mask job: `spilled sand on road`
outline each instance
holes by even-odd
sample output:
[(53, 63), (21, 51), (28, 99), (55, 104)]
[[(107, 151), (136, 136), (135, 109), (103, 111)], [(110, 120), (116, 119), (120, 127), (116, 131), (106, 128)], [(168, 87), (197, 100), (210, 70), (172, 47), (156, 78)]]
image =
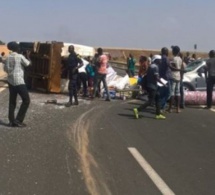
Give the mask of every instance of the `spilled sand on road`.
[[(89, 150), (89, 140), (88, 133), (90, 125), (90, 117), (92, 117), (92, 113), (98, 113), (100, 112), (95, 112), (95, 108), (92, 108), (92, 109), (82, 114), (75, 122), (72, 126), (67, 132), (67, 135), (71, 144), (78, 154), (80, 158), (80, 164), (87, 188), (90, 194), (95, 195), (105, 194), (106, 195), (110, 195), (111, 193), (104, 181), (102, 175), (102, 173), (95, 159)], [(95, 121), (95, 114), (93, 117)]]

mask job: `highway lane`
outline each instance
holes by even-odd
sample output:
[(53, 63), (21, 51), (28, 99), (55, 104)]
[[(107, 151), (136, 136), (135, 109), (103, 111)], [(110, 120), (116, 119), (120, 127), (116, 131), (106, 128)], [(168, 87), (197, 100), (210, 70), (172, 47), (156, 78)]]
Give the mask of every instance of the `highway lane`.
[[(213, 170), (214, 168), (214, 142), (215, 138), (214, 127), (214, 113), (207, 110), (192, 108), (187, 108), (183, 113), (179, 114), (174, 113), (167, 115), (167, 120), (163, 121), (158, 121), (154, 119), (150, 108), (148, 113), (142, 114), (146, 116), (139, 120), (134, 120), (132, 113), (132, 108), (138, 101), (119, 104), (110, 109), (105, 114), (106, 121), (105, 122), (106, 130), (99, 138), (99, 147), (108, 150), (104, 154), (111, 154), (110, 160), (106, 159), (108, 168), (114, 170), (114, 182), (119, 181), (121, 188), (120, 194), (149, 194), (159, 194), (158, 192), (152, 191), (153, 187), (153, 183), (135, 160), (130, 155), (127, 149), (131, 147), (137, 149), (140, 153), (160, 176), (175, 194), (214, 194), (214, 179), (215, 175)], [(111, 133), (112, 140), (107, 139)], [(138, 182), (132, 183), (136, 178)], [(136, 164), (131, 165), (134, 161)], [(101, 164), (105, 164), (104, 160)]]
[[(173, 113), (167, 115), (166, 121), (158, 121), (154, 119), (154, 109), (149, 107), (140, 120), (134, 119), (132, 109), (142, 103), (140, 100), (115, 100), (106, 103), (103, 99), (87, 100), (80, 100), (80, 105), (69, 108), (62, 106), (68, 99), (67, 95), (45, 94), (31, 92), (31, 105), (25, 121), (29, 127), (22, 129), (11, 129), (6, 126), (7, 118), (8, 93), (6, 89), (0, 93), (1, 114), (0, 137), (0, 152), (1, 156), (0, 163), (0, 194), (16, 194), (20, 195), (35, 194), (69, 194), (114, 194), (125, 195), (160, 194), (164, 193), (169, 194), (215, 194), (214, 186), (215, 180), (214, 167), (215, 153), (214, 112), (198, 108), (188, 108), (179, 114)], [(131, 152), (131, 148), (137, 150), (141, 156), (139, 156), (142, 166)], [(57, 99), (59, 104), (44, 104), (49, 99)], [(142, 159), (146, 160), (151, 167), (147, 167)]]

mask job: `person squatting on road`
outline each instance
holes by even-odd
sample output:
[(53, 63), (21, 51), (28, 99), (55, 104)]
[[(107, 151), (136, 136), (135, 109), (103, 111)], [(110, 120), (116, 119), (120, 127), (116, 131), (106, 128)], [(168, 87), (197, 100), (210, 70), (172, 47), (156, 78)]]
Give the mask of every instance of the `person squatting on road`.
[[(134, 112), (135, 118), (139, 119), (139, 111), (141, 111), (148, 107), (152, 105), (155, 100), (156, 110), (156, 114), (155, 119), (165, 119), (166, 117), (161, 114), (160, 109), (160, 100), (158, 86), (157, 82), (159, 82), (165, 86), (162, 82), (159, 77), (159, 69), (158, 67), (161, 62), (161, 56), (159, 55), (154, 55), (152, 59), (152, 63), (149, 67), (147, 71), (146, 78), (146, 84), (145, 84), (147, 92), (148, 92), (148, 101), (147, 101), (142, 105), (138, 108), (134, 108), (133, 110)], [(148, 62), (147, 58), (140, 58), (140, 64)]]
[[(30, 60), (29, 56), (30, 54), (31, 53), (27, 52), (27, 56), (25, 57), (21, 54), (19, 54), (19, 44), (15, 42), (9, 42), (7, 45), (8, 49), (12, 51), (8, 56), (4, 62), (4, 70), (8, 75), (7, 79), (9, 88), (9, 111), (8, 115), (9, 121), (9, 126), (14, 127), (24, 127), (27, 125), (23, 123), (30, 103), (30, 99), (29, 95), (24, 79), (24, 68), (30, 65)], [(18, 95), (22, 98), (22, 103), (18, 112), (17, 116), (15, 118), (15, 111), (17, 103), (17, 95)]]
[(99, 62), (96, 68), (97, 70), (95, 76), (94, 87), (94, 91), (93, 98), (95, 98), (97, 91), (98, 86), (101, 81), (103, 82), (103, 84), (105, 91), (107, 95), (106, 101), (111, 101), (109, 91), (107, 86), (106, 77), (108, 65), (108, 59), (107, 55), (104, 54), (99, 57)]
[(211, 50), (209, 53), (209, 58), (211, 59), (208, 59), (206, 63), (205, 76), (206, 81), (207, 85), (207, 104), (206, 109), (211, 109), (212, 105), (213, 88), (215, 83), (215, 50)]
[(69, 92), (69, 102), (64, 106), (69, 107), (73, 105), (73, 96), (75, 101), (74, 104), (74, 105), (78, 105), (77, 88), (78, 73), (78, 69), (82, 66), (83, 66), (83, 62), (78, 54), (75, 53), (74, 49), (75, 49), (73, 45), (70, 45), (68, 49), (68, 50), (70, 54), (68, 57), (67, 62), (67, 69), (69, 73), (69, 84), (68, 88)]

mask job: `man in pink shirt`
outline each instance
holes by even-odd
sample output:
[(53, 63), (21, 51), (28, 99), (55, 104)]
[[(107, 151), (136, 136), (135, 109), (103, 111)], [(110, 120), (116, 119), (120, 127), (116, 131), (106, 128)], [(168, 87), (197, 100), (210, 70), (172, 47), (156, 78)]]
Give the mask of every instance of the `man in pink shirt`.
[(107, 94), (107, 96), (106, 101), (110, 101), (110, 97), (108, 88), (107, 86), (106, 77), (108, 65), (108, 59), (107, 55), (104, 55), (104, 54), (99, 57), (99, 62), (96, 67), (97, 71), (96, 72), (94, 84), (94, 92), (93, 97), (97, 96), (96, 95), (96, 92), (98, 88), (98, 85), (102, 80), (103, 84), (103, 85)]

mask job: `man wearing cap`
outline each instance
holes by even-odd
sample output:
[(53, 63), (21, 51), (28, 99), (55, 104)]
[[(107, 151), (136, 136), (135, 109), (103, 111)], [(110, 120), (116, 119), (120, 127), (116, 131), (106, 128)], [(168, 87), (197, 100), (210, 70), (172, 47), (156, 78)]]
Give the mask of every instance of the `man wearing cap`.
[(215, 83), (215, 50), (211, 50), (209, 53), (209, 58), (211, 59), (207, 60), (206, 66), (206, 70), (205, 75), (207, 86), (207, 104), (206, 109), (211, 109), (212, 105), (213, 88), (213, 87)]
[[(6, 59), (4, 63), (4, 70), (8, 75), (9, 97), (9, 112), (8, 116), (9, 120), (9, 126), (14, 127), (24, 127), (26, 126), (23, 122), (30, 103), (30, 99), (29, 95), (24, 79), (24, 68), (30, 65), (29, 51), (28, 53), (27, 51), (27, 59), (21, 54), (17, 53), (19, 52), (19, 44), (15, 42), (9, 42), (7, 45), (8, 49), (12, 51)], [(15, 112), (17, 96), (19, 94), (22, 100), (22, 103), (18, 112), (17, 116), (15, 118)]]
[(155, 118), (158, 119), (165, 119), (166, 117), (161, 114), (160, 109), (160, 99), (158, 90), (158, 86), (157, 82), (158, 82), (164, 85), (162, 81), (160, 80), (159, 75), (159, 69), (158, 67), (161, 62), (161, 56), (159, 55), (154, 55), (152, 59), (152, 63), (149, 67), (147, 71), (146, 78), (146, 86), (148, 94), (148, 101), (147, 101), (142, 105), (138, 108), (134, 108), (133, 110), (134, 112), (135, 118), (139, 119), (139, 115), (138, 112), (153, 104), (154, 100), (155, 101), (156, 109), (156, 114)]

